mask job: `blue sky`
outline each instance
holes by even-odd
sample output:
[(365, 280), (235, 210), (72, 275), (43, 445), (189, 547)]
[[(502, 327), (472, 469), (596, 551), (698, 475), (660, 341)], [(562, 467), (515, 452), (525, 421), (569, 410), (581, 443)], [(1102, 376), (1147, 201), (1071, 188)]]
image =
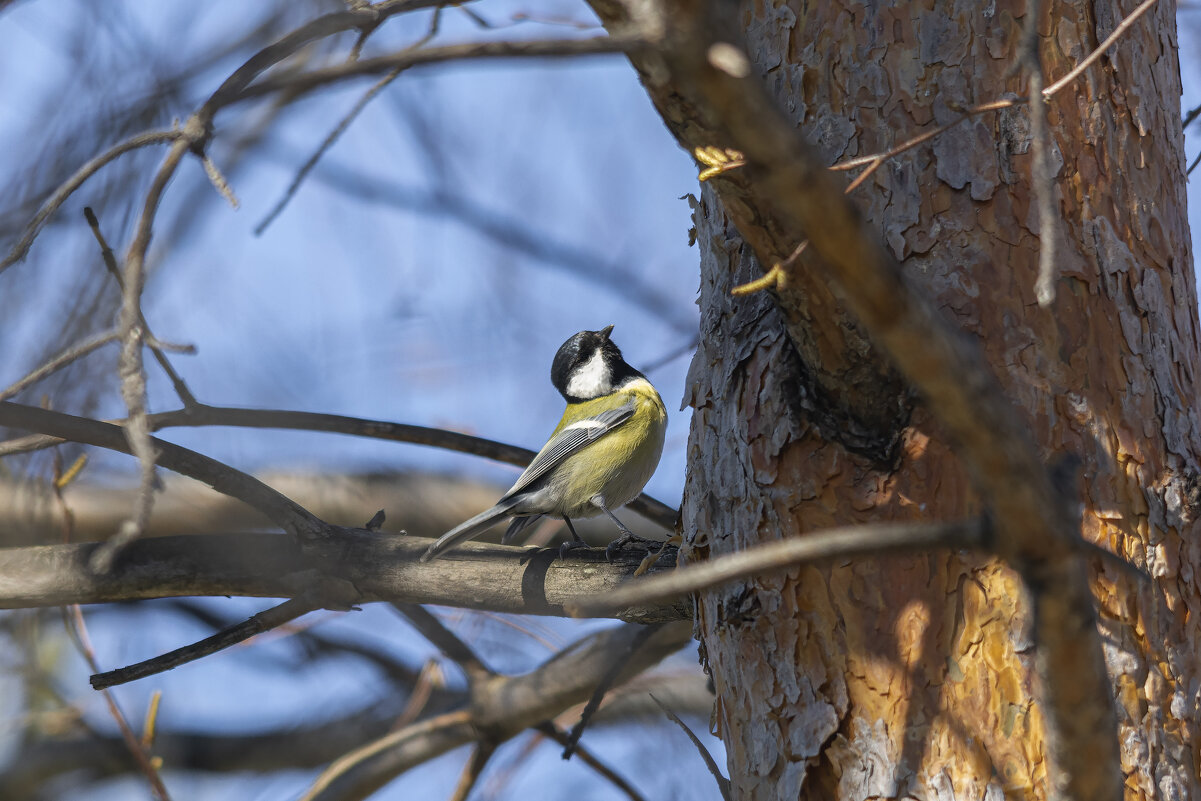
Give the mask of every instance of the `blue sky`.
[[(253, 233), (305, 160), (370, 83), (313, 94), (275, 122), (268, 150), (235, 169), (230, 146), (262, 113), (240, 108), (219, 116), (212, 156), (227, 172), (242, 206), (234, 211), (211, 190), (193, 159), (183, 165), (164, 199), (145, 295), (145, 312), (156, 336), (197, 345), (198, 355), (173, 360), (200, 400), (216, 404), (302, 409), (446, 427), (537, 449), (556, 422), (563, 406), (548, 377), (551, 356), (569, 334), (610, 324), (630, 363), (641, 367), (682, 351), (696, 333), (697, 254), (688, 247), (689, 209), (680, 196), (696, 191), (695, 169), (669, 137), (629, 67), (617, 56), (574, 61), (462, 65), (406, 73), (368, 107), (263, 235)], [(78, 21), (54, 3), (20, 3), (0, 17), (0, 143), (6, 152), (36, 155), (43, 126), (85, 146), (90, 121), (150, 90), (158, 76), (253, 24), (262, 10), (231, 0), (196, 9), (151, 2), (71, 5), (72, 14), (97, 16), (81, 41)], [(291, 653), (287, 642), (242, 649), (117, 691), (131, 718), (140, 719), (152, 688), (164, 689), (162, 724), (238, 731), (337, 714), (389, 691), (378, 675), (358, 664), (340, 663), (282, 672), (266, 657)], [(99, 269), (80, 209), (91, 202), (113, 244), (126, 242), (134, 208), (96, 203), (106, 185), (99, 179), (66, 207), (23, 263), (0, 275), (0, 294), (28, 299), (7, 309), (7, 341), (24, 344), (0, 354), (0, 384), (26, 369), (32, 350), (82, 296), (105, 290), (103, 280), (80, 280), (81, 269)], [(320, 471), (416, 469), (463, 473), (507, 484), (516, 471), (456, 453), (328, 435), (205, 429), (167, 431), (164, 437), (245, 469)], [(667, 724), (617, 733), (599, 730), (585, 739), (609, 762), (644, 766), (633, 774), (650, 797), (716, 797), (716, 788), (682, 733)], [(207, 635), (205, 628), (168, 614), (91, 612), (89, 621), (101, 664), (113, 668)], [(321, 632), (365, 642), (417, 665), (433, 651), (385, 608), (373, 607), (321, 623)], [(577, 763), (562, 763), (555, 748), (543, 748), (508, 784), (509, 798), (548, 785), (599, 800), (620, 796)], [(168, 777), (179, 798), (294, 798), (312, 777), (300, 772), (271, 778)], [(498, 619), (450, 613), (502, 670), (530, 670), (548, 652)], [(378, 798), (447, 797), (465, 756), (457, 753), (405, 776)], [(672, 413), (665, 458), (647, 490), (674, 506), (681, 497), (688, 415)], [(482, 34), (464, 14), (444, 13), (441, 38), (574, 35), (569, 27), (526, 24)], [(87, 689), (85, 668), (67, 650), (63, 685), (99, 729), (112, 729), (99, 696)], [(672, 412), (679, 407), (688, 356), (678, 356), (649, 373)], [(195, 77), (174, 113), (184, 116), (240, 59), (227, 59)], [(381, 29), (367, 51), (392, 49), (425, 33), (429, 15)], [(103, 178), (148, 176), (163, 153), (156, 151), (120, 161)], [(564, 643), (605, 623), (537, 620)], [(203, 603), (231, 617), (254, 614), (265, 602), (211, 598)], [(151, 400), (157, 410), (178, 406), (157, 368), (150, 366)], [(571, 266), (616, 265), (628, 278), (609, 282), (581, 278)], [(141, 778), (111, 782), (97, 800), (142, 795)], [(587, 19), (575, 3), (541, 3), (539, 14)], [(440, 213), (437, 200), (488, 223), (486, 232)], [(643, 756), (652, 750), (682, 766), (664, 779)], [(527, 241), (520, 251), (497, 243), (495, 233), (518, 226)], [(133, 466), (122, 456), (93, 459), (92, 475)], [(648, 288), (660, 299), (652, 309), (632, 298), (631, 282)], [(119, 394), (108, 391), (94, 413), (120, 415)], [(96, 86), (64, 103), (62, 82)], [(3, 707), (20, 707), (14, 684), (0, 685)], [(674, 665), (696, 672), (695, 652), (684, 651)], [(150, 54), (130, 63), (128, 49), (141, 47)], [(403, 523), (403, 510), (388, 509), (390, 522)], [(506, 11), (479, 9), (501, 22)]]

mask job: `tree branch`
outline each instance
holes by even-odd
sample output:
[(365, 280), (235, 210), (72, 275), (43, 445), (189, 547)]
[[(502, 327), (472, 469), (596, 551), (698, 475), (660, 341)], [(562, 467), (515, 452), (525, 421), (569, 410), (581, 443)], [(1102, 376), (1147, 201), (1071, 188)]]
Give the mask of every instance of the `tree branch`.
[(233, 646), (261, 633), (283, 625), (321, 606), (303, 597), (289, 600), (277, 606), (254, 615), (246, 621), (236, 624), (198, 642), (129, 666), (108, 671), (94, 673), (89, 680), (93, 689), (100, 690), (158, 674)]
[(300, 96), (319, 88), (362, 76), (377, 75), (421, 65), (458, 61), (522, 58), (571, 57), (625, 53), (643, 50), (651, 44), (643, 35), (616, 33), (609, 36), (574, 39), (526, 40), (470, 42), (411, 51), (407, 49), (379, 57), (348, 62), (289, 75), (272, 76), (248, 86), (233, 96), (221, 98), (221, 106), (280, 92)]
[(0, 273), (13, 264), (23, 259), (47, 221), (78, 188), (103, 167), (125, 153), (148, 146), (176, 141), (184, 135), (181, 130), (174, 129), (142, 133), (126, 139), (85, 163), (51, 194), (26, 227), (22, 237), (0, 264)]
[[(279, 410), (246, 409), (233, 407), (217, 407), (199, 404), (174, 411), (147, 415), (147, 421), (152, 431), (175, 427), (221, 426), (322, 431), (430, 446), (479, 456), (521, 467), (528, 465), (536, 452), (527, 449), (456, 432), (413, 425), (327, 414)], [(674, 532), (678, 511), (644, 494), (625, 506), (667, 531)], [(53, 446), (71, 438), (47, 436), (43, 434), (0, 442), (0, 457)], [(0, 410), (0, 425), (5, 425), (2, 408)], [(170, 464), (160, 461), (163, 466), (173, 469)]]
[[(417, 561), (428, 545), (428, 539), (333, 527), (332, 534), (301, 549), (290, 535), (254, 532), (149, 538), (132, 544), (106, 574), (91, 572), (87, 563), (97, 544), (50, 545), (0, 549), (0, 608), (25, 608), (186, 596), (298, 597), (319, 580), (349, 582), (355, 592), (342, 598), (344, 603), (394, 602), (435, 604), (500, 612), (563, 616), (565, 603), (607, 593), (632, 576), (640, 561), (630, 556), (607, 563), (601, 551), (577, 552), (564, 561), (555, 549), (537, 549), (470, 543), (434, 563), (422, 564)], [(639, 622), (691, 619), (691, 605), (685, 603), (625, 608), (613, 616)], [(671, 551), (651, 573), (673, 569), (675, 562)]]
[[(148, 443), (157, 451), (157, 462), (166, 468), (203, 482), (222, 493), (238, 499), (259, 510), (277, 525), (299, 536), (310, 538), (326, 533), (326, 525), (286, 497), (251, 476), (194, 451), (148, 436)], [(10, 402), (0, 402), (0, 426), (32, 430), (69, 440), (130, 454), (132, 449), (122, 427), (80, 417)]]
[[(466, 710), (415, 724), (344, 757), (321, 777), (304, 797), (306, 801), (352, 801), (364, 798), (409, 769), (468, 742), (483, 741), (498, 744), (553, 717), (569, 707), (586, 700), (608, 672), (618, 663), (616, 683), (624, 682), (679, 649), (691, 639), (691, 623), (682, 621), (663, 625), (648, 638), (641, 627), (628, 625), (591, 635), (561, 651), (532, 672), (517, 676), (494, 676), (473, 689), (473, 701)], [(630, 652), (631, 642), (644, 641), (640, 647)]]
[(730, 582), (825, 559), (880, 554), (899, 551), (921, 551), (939, 549), (978, 549), (988, 547), (988, 527), (982, 520), (949, 523), (901, 523), (842, 527), (819, 531), (799, 537), (768, 543), (644, 578), (635, 579), (603, 595), (567, 604), (567, 611), (573, 615), (592, 617), (631, 605), (650, 605), (681, 598)]

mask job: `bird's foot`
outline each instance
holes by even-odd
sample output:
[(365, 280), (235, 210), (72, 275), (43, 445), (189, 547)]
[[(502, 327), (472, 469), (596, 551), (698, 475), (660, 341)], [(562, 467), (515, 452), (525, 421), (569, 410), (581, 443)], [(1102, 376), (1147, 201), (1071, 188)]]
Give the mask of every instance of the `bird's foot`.
[(656, 546), (661, 547), (662, 541), (637, 536), (626, 531), (618, 538), (609, 543), (605, 550), (606, 560), (612, 562), (615, 555), (630, 546), (649, 552)]
[(559, 548), (559, 559), (566, 559), (568, 554), (574, 551), (583, 550), (590, 550), (590, 546), (585, 542), (581, 540), (564, 541)]

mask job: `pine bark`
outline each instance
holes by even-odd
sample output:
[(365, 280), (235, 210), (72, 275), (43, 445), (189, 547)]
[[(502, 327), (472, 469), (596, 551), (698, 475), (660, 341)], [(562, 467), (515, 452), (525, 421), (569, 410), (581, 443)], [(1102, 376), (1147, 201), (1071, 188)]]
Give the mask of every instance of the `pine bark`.
[[(1118, 709), (1127, 798), (1187, 798), (1201, 794), (1198, 778), (1198, 549), (1197, 515), (1201, 434), (1196, 421), (1197, 303), (1185, 208), (1179, 72), (1172, 7), (1162, 3), (1131, 28), (1101, 60), (1049, 102), (1057, 221), (1043, 234), (1057, 238), (1060, 273), (1054, 307), (1040, 310), (1034, 296), (1040, 231), (1031, 184), (1030, 121), (1026, 106), (980, 116), (893, 160), (854, 194), (906, 271), (981, 348), (1012, 401), (1022, 410), (1049, 463), (1079, 459), (1082, 536), (1151, 572), (1155, 584), (1146, 590), (1107, 563), (1089, 565)], [(1047, 798), (1053, 794), (1026, 595), (1016, 574), (999, 562), (963, 553), (840, 562), (767, 576), (706, 594), (699, 603), (698, 632), (719, 695), (715, 723), (726, 743), (736, 798)], [(687, 560), (702, 560), (761, 542), (854, 522), (959, 518), (982, 511), (948, 439), (819, 286), (735, 297), (730, 288), (760, 276), (779, 251), (742, 239), (730, 219), (740, 217), (706, 188), (694, 213), (702, 262), (700, 347), (693, 363), (686, 400), (694, 409), (684, 520)], [(752, 62), (802, 132), (831, 161), (879, 152), (954, 118), (966, 107), (1026, 89), (1013, 70), (1027, 10), (1023, 3), (928, 2), (915, 4), (744, 3), (741, 20)], [(1095, 48), (1135, 4), (1126, 1), (1119, 12), (1083, 4), (1045, 3), (1038, 33), (1045, 73), (1053, 81)]]

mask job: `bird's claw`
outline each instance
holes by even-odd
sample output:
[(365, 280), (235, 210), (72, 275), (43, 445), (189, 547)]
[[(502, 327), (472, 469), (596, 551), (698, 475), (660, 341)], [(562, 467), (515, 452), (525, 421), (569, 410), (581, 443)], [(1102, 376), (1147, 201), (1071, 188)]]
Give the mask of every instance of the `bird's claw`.
[(574, 551), (584, 549), (591, 549), (587, 542), (571, 540), (562, 543), (559, 548), (559, 559), (566, 559), (568, 554)]
[(656, 545), (661, 545), (660, 541), (645, 538), (628, 533), (624, 533), (617, 539), (609, 543), (605, 550), (606, 561), (612, 562), (616, 554), (624, 549), (628, 546), (633, 545), (648, 552)]

